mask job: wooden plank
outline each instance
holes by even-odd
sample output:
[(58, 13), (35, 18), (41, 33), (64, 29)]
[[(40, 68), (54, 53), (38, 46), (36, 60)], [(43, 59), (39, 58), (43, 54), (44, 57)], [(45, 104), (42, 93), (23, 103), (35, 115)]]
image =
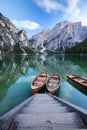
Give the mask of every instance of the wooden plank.
[(65, 125), (72, 125), (77, 127), (78, 128), (80, 124), (80, 121), (77, 115), (75, 114), (77, 113), (72, 112), (74, 113), (57, 113), (53, 114), (55, 113), (51, 114), (53, 113), (47, 114), (41, 114), (39, 115), (33, 114), (33, 117), (32, 114), (18, 114), (16, 118), (15, 119), (16, 122), (19, 122), (18, 126), (23, 127), (29, 127), (33, 125), (34, 126), (35, 125), (39, 126), (38, 125), (44, 124), (48, 121), (52, 123), (50, 124)]

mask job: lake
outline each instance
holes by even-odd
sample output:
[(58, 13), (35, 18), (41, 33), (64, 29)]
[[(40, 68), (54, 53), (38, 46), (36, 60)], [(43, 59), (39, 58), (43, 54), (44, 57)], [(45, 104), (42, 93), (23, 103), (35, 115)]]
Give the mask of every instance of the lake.
[(61, 76), (61, 83), (59, 91), (56, 95), (57, 96), (66, 101), (81, 107), (85, 109), (87, 109), (87, 92), (85, 92), (79, 89), (74, 85), (67, 81), (66, 74), (68, 74), (73, 73), (87, 78), (87, 57), (82, 57), (75, 55), (71, 56), (65, 55), (53, 55), (49, 56), (39, 55), (34, 56), (22, 55), (16, 55), (8, 56), (10, 55), (1, 56), (0, 54), (0, 116), (7, 112), (22, 102), (28, 98), (32, 96), (32, 91), (30, 87), (31, 82), (34, 78), (39, 72), (48, 72), (49, 76), (53, 73), (58, 74)]

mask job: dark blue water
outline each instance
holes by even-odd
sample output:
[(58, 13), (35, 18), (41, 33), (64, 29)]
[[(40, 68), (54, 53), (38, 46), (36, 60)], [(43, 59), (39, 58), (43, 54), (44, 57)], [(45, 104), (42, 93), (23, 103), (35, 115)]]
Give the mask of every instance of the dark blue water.
[(74, 104), (81, 107), (85, 109), (87, 109), (87, 93), (85, 93), (82, 91), (81, 91), (73, 85), (67, 81), (66, 74), (73, 73), (85, 77), (87, 77), (87, 64), (86, 57), (72, 56), (56, 55), (46, 56), (40, 55), (42, 56), (6, 56), (0, 57), (0, 116), (7, 112), (25, 100), (31, 96), (32, 96), (32, 91), (30, 86), (31, 84), (31, 82), (34, 78), (39, 72), (48, 72), (49, 75), (53, 74), (51, 73), (59, 74), (61, 77), (61, 84), (59, 92), (55, 95), (57, 96), (64, 100)]

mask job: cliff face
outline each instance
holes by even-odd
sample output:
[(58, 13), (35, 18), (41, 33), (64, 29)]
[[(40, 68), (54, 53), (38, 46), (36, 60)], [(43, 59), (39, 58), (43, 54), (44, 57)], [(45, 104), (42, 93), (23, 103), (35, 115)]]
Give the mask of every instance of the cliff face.
[(22, 30), (20, 31), (11, 23), (9, 19), (5, 17), (1, 14), (0, 15), (0, 46), (3, 46), (5, 44), (13, 46), (17, 43), (20, 42), (22, 45), (27, 46), (28, 44), (28, 39), (25, 31)]
[(42, 32), (35, 35), (31, 38), (32, 44), (31, 43), (30, 48), (32, 48), (32, 49), (40, 51), (40, 49), (43, 49), (43, 44), (46, 39), (47, 41), (48, 35), (49, 37), (50, 30), (48, 29), (43, 30)]
[(87, 39), (87, 28), (86, 26), (82, 26), (81, 23), (82, 22), (78, 22), (74, 23), (65, 21), (66, 22), (63, 22), (56, 24), (52, 30), (51, 31), (46, 41), (45, 43), (44, 41), (44, 47), (48, 48), (46, 49), (54, 50), (62, 48), (64, 50), (66, 49), (64, 48), (69, 48), (75, 45), (76, 44), (78, 43), (76, 42), (82, 42), (86, 37)]

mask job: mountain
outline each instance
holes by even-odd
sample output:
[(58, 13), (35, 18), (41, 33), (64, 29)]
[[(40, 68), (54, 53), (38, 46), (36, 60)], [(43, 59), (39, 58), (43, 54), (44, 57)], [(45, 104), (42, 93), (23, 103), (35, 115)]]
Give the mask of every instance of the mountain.
[(69, 48), (64, 52), (67, 54), (78, 54), (82, 55), (86, 54), (87, 56), (87, 37), (86, 39), (82, 41), (82, 42), (78, 44), (73, 47)]
[(30, 48), (29, 50), (29, 43), (28, 38), (25, 31), (23, 30), (19, 30), (14, 26), (9, 19), (5, 17), (0, 13), (0, 51), (1, 49), (0, 54), (3, 53), (21, 53), (19, 52), (24, 53), (26, 53), (25, 49), (27, 48), (27, 52), (29, 52)]
[(26, 32), (23, 30), (19, 30), (13, 25), (9, 19), (5, 17), (0, 13), (0, 54), (5, 53), (34, 53), (39, 52), (43, 53), (44, 51), (48, 52), (52, 51), (56, 52), (60, 51), (64, 51), (69, 48), (73, 47), (78, 44), (82, 42), (83, 40), (87, 38), (87, 26), (82, 26), (81, 22), (69, 22), (67, 21), (61, 22), (55, 25), (52, 30), (46, 29), (45, 29), (41, 32), (31, 37), (33, 38), (29, 39), (28, 38)]
[(44, 41), (47, 40), (48, 36), (49, 36), (50, 30), (48, 29), (46, 29), (41, 32), (33, 36), (32, 37), (30, 41), (31, 41), (30, 48), (35, 49), (33, 50), (39, 51), (44, 49), (43, 46)]
[(81, 22), (74, 22), (76, 23), (70, 22), (65, 21), (60, 23), (59, 23), (54, 26), (49, 35), (47, 39), (44, 43), (45, 44), (43, 44), (45, 48), (52, 50), (60, 49), (61, 50), (65, 50), (67, 48), (72, 48), (70, 47), (77, 45), (75, 44), (82, 42), (86, 37), (87, 39), (87, 28), (86, 26), (82, 26)]
[(20, 41), (22, 44), (23, 45), (25, 46), (26, 45), (27, 47), (28, 43), (28, 39), (25, 31), (23, 30), (19, 31), (10, 21), (9, 19), (5, 17), (1, 14), (0, 15), (0, 44), (2, 47), (4, 43), (9, 44), (13, 46), (18, 42)]

